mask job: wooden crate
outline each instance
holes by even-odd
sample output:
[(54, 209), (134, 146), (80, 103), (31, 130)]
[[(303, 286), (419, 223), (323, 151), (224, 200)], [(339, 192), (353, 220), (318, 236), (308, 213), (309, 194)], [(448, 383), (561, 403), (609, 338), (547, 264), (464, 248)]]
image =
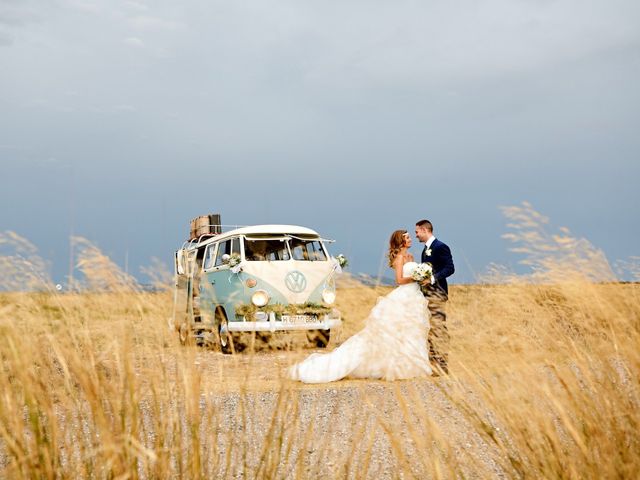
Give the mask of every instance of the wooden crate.
[(218, 214), (211, 214), (199, 216), (191, 220), (190, 225), (190, 239), (194, 239), (206, 234), (217, 234), (221, 233), (221, 216)]

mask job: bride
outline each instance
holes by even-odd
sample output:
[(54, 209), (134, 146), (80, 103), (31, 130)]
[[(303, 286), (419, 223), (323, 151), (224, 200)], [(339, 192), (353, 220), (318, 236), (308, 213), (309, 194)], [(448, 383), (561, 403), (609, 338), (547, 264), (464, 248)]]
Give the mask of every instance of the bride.
[(397, 230), (391, 235), (388, 255), (390, 267), (394, 268), (396, 284), (400, 285), (387, 295), (379, 299), (367, 318), (364, 328), (330, 353), (323, 354), (315, 353), (289, 369), (289, 377), (307, 383), (322, 383), (334, 381), (347, 377), (392, 380), (432, 375), (428, 354), (427, 337), (429, 329), (427, 302), (417, 283), (410, 277), (417, 264), (408, 250), (411, 245), (411, 239), (406, 230)]

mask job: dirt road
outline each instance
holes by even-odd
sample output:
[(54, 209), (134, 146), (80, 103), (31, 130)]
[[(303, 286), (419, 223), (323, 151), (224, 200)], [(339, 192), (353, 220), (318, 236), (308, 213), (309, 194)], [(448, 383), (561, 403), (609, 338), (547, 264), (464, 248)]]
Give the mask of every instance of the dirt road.
[(230, 477), (242, 476), (241, 468), (251, 471), (278, 471), (278, 477), (313, 476), (364, 478), (425, 478), (426, 472), (442, 471), (444, 476), (455, 466), (470, 478), (488, 478), (505, 476), (496, 461), (497, 452), (480, 437), (447, 395), (453, 380), (449, 378), (430, 378), (408, 381), (388, 382), (368, 380), (347, 380), (321, 385), (305, 385), (284, 379), (288, 366), (314, 350), (299, 352), (262, 352), (251, 355), (228, 356), (208, 351), (197, 351), (194, 362), (202, 376), (203, 393), (202, 400), (216, 414), (210, 425), (217, 425), (216, 444), (221, 459), (229, 453), (228, 464), (220, 470)]

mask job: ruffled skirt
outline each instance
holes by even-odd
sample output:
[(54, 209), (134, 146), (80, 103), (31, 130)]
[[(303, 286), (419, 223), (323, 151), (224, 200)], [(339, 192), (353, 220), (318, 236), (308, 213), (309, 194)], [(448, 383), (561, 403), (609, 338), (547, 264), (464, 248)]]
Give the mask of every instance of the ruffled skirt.
[(385, 297), (381, 297), (368, 316), (364, 328), (330, 353), (314, 353), (301, 362), (291, 367), (289, 371), (290, 378), (307, 383), (322, 383), (335, 381), (347, 377), (391, 380), (404, 379), (432, 375), (429, 363), (427, 338), (429, 327), (427, 303), (417, 284), (412, 283), (398, 287)]

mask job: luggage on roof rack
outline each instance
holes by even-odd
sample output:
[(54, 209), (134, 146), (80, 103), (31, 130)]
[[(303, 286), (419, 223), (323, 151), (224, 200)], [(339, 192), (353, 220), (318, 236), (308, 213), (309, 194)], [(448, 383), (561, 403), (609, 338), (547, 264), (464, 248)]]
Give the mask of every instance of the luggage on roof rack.
[(190, 225), (190, 230), (189, 239), (192, 240), (198, 238), (203, 235), (208, 234), (216, 235), (222, 232), (221, 218), (220, 214), (211, 214), (199, 216), (191, 220)]

